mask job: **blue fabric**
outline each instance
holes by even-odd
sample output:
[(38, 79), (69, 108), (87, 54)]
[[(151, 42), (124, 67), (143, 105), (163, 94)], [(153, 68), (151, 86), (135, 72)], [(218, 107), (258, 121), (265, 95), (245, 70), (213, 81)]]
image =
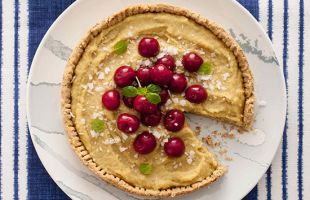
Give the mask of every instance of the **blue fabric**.
[(259, 1), (257, 0), (239, 0), (237, 1), (250, 12), (256, 19), (257, 20), (259, 20)]
[[(53, 22), (73, 1), (71, 0), (54, 1), (36, 0), (30, 0), (29, 3), (29, 63), (31, 63), (36, 50), (39, 44), (45, 33)], [(53, 181), (47, 173), (37, 155), (34, 148), (29, 135), (28, 144), (28, 199), (69, 199), (58, 187)], [(238, 0), (245, 8), (249, 10), (254, 17), (259, 21), (259, 6), (257, 0)], [(247, 200), (253, 200), (257, 199), (257, 185), (252, 190), (244, 199)]]
[[(283, 19), (284, 17), (283, 24), (284, 31), (283, 38), (283, 64), (282, 62), (283, 67), (283, 71), (285, 79), (286, 87), (286, 91), (288, 94), (288, 84), (287, 79), (288, 81), (288, 65), (287, 61), (288, 43), (288, 0), (284, 0), (284, 14)], [(287, 126), (288, 117), (286, 116), (282, 142), (282, 191), (282, 199), (286, 200), (287, 198), (287, 144), (287, 132), (288, 124)]]
[[(52, 1), (40, 0), (30, 0), (29, 3), (29, 69), (31, 64), (33, 57), (40, 42), (44, 35), (48, 29), (56, 19), (70, 4), (74, 2), (73, 0)], [(54, 182), (48, 174), (40, 161), (34, 148), (28, 130), (28, 195), (28, 199), (32, 200), (47, 199), (60, 200), (69, 199)]]
[(19, 49), (18, 34), (19, 24), (18, 20), (19, 16), (19, 7), (18, 0), (15, 0), (15, 8), (14, 29), (14, 55), (15, 53), (14, 60), (14, 169), (13, 167), (14, 175), (14, 199), (18, 199), (18, 191), (19, 193), (18, 186), (18, 145), (19, 141), (18, 137), (19, 127), (19, 108), (18, 104), (19, 96), (19, 76), (18, 65), (19, 59), (18, 61), (19, 55)]
[[(308, 37), (304, 35), (304, 13), (305, 11), (304, 0), (295, 1), (299, 12), (298, 20), (294, 23), (298, 23), (298, 40), (296, 41), (298, 50), (294, 56), (298, 57), (298, 62), (295, 67), (298, 73), (298, 78), (297, 82), (298, 86), (297, 93), (297, 115), (296, 119), (297, 129), (289, 134), (296, 133), (298, 142), (296, 175), (297, 195), (298, 199), (306, 199), (303, 194), (304, 190), (309, 188), (303, 188), (303, 183), (304, 179), (303, 175), (304, 165), (303, 161), (304, 153), (303, 145), (304, 141), (304, 89), (304, 72), (304, 39)], [(28, 0), (29, 29), (28, 54), (29, 71), (32, 60), (39, 44), (47, 30), (56, 19), (74, 0)], [(13, 107), (13, 130), (9, 130), (12, 135), (14, 141), (13, 146), (13, 164), (13, 199), (18, 199), (20, 190), (18, 182), (19, 178), (19, 137), (19, 121), (19, 113), (21, 109), (18, 101), (23, 94), (19, 90), (20, 85), (19, 46), (21, 42), (18, 39), (18, 31), (20, 30), (19, 17), (20, 19), (19, 7), (21, 0), (14, 0), (14, 30), (11, 31), (14, 33), (14, 40), (12, 46), (14, 50), (14, 63), (12, 66), (14, 71), (14, 75), (13, 79), (14, 83), (12, 103)], [(33, 146), (28, 129), (27, 134), (27, 190), (27, 199), (33, 200), (42, 199), (69, 199), (58, 187), (50, 177), (43, 166)], [(272, 41), (276, 32), (273, 28), (275, 23), (279, 23), (283, 24), (283, 49), (278, 49), (282, 56), (282, 63), (286, 86), (289, 80), (288, 67), (289, 6), (288, 0), (283, 0), (284, 10), (280, 12), (274, 5), (276, 0), (266, 0), (267, 6), (267, 23), (266, 32)], [(266, 173), (264, 185), (259, 187), (255, 186), (251, 191), (244, 199), (246, 200), (267, 199), (275, 199), (272, 189), (276, 182), (271, 178), (277, 173), (271, 173), (277, 170), (272, 164)], [(288, 131), (289, 125), (287, 122), (289, 118), (287, 116), (283, 134), (281, 158), (281, 193), (284, 200), (288, 199), (288, 144)], [(256, 0), (238, 0), (258, 21), (261, 19), (259, 6), (262, 1)], [(2, 48), (3, 44), (2, 35), (0, 35), (0, 92), (4, 88), (3, 84), (3, 69), (8, 66), (3, 66)], [(0, 148), (3, 144), (3, 133), (1, 133), (3, 119), (7, 116), (2, 116), (3, 106), (3, 98), (0, 94)], [(283, 16), (283, 21), (280, 22), (274, 21), (273, 17), (277, 12), (274, 11), (279, 11)], [(4, 30), (2, 17), (0, 17), (0, 34)], [(3, 6), (6, 2), (0, 1), (0, 14), (3, 14)], [(4, 185), (6, 181), (1, 179), (2, 175), (1, 166), (0, 169), (0, 185)], [(2, 195), (3, 194), (2, 187), (0, 187), (0, 200), (5, 199)], [(0, 158), (3, 158), (3, 152), (0, 151)], [(262, 186), (267, 194), (261, 192)], [(285, 89), (288, 91), (288, 85)], [(0, 166), (2, 161), (0, 160)]]
[(303, 121), (304, 115), (303, 110), (303, 102), (304, 98), (303, 97), (304, 93), (303, 88), (303, 77), (304, 75), (303, 70), (304, 62), (303, 64), (304, 58), (304, 1), (300, 0), (299, 13), (300, 13), (299, 18), (299, 49), (298, 58), (299, 56), (298, 69), (299, 75), (298, 84), (299, 88), (298, 93), (298, 145), (298, 195), (299, 199), (303, 199), (303, 165), (303, 136), (304, 132), (303, 127)]

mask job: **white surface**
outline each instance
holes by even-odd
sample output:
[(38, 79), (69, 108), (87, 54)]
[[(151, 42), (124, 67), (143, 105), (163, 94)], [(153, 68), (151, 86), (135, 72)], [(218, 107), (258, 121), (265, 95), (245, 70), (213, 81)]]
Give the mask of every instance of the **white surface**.
[(19, 168), (18, 174), (19, 186), (18, 199), (27, 199), (27, 147), (28, 149), (27, 140), (27, 132), (28, 126), (27, 128), (26, 107), (26, 93), (28, 72), (27, 68), (28, 64), (28, 32), (29, 34), (28, 27), (28, 2), (24, 1), (20, 2), (19, 33), (19, 40), (24, 42), (20, 42), (19, 55), (20, 53), (19, 72), (19, 78), (20, 82), (19, 87), (19, 95), (20, 93), (19, 102), (18, 106), (23, 109), (19, 109), (19, 163), (18, 170)]
[[(60, 111), (60, 84), (64, 67), (66, 62), (53, 54), (50, 50), (43, 46), (51, 37), (72, 49), (89, 28), (106, 17), (128, 5), (138, 4), (145, 1), (114, 1), (113, 4), (100, 0), (76, 1), (55, 22), (42, 41), (33, 61), (28, 83), (27, 110), (30, 131), (36, 149), (46, 169), (59, 186), (73, 199), (131, 199), (127, 194), (106, 184), (102, 181), (97, 179), (79, 160), (69, 145), (65, 136)], [(253, 146), (235, 141), (228, 142), (227, 146), (234, 161), (224, 162), (230, 167), (228, 172), (222, 179), (208, 187), (177, 199), (239, 199), (246, 195), (255, 185), (268, 167), (278, 147), (282, 134), (284, 124), (286, 101), (283, 77), (281, 68), (274, 62), (268, 62), (274, 55), (270, 41), (252, 16), (243, 8), (233, 1), (218, 0), (218, 1), (207, 0), (183, 1), (169, 0), (167, 1), (148, 1), (149, 3), (156, 2), (167, 2), (187, 8), (221, 24), (227, 31), (232, 30), (240, 44), (246, 45), (248, 40), (250, 47), (262, 50), (262, 54), (257, 51), (252, 51), (248, 49), (244, 49), (254, 75), (256, 94), (257, 98), (268, 103), (263, 107), (256, 106), (256, 120), (254, 127), (265, 133), (265, 140), (259, 145)], [(212, 121), (198, 116), (190, 116), (193, 125), (197, 123), (205, 125), (202, 132), (211, 131), (221, 127)], [(254, 46), (257, 40), (257, 47)]]
[[(1, 171), (2, 175), (1, 179), (6, 181), (6, 185), (13, 185), (14, 181), (11, 177), (14, 177), (13, 167), (14, 165), (14, 157), (12, 156), (14, 153), (14, 138), (12, 135), (14, 128), (12, 121), (14, 121), (14, 109), (11, 105), (14, 98), (14, 84), (10, 84), (14, 82), (14, 48), (12, 48), (12, 44), (14, 44), (14, 22), (8, 19), (13, 18), (14, 14), (11, 10), (13, 10), (14, 2), (9, 2), (3, 5), (3, 11), (2, 15), (3, 19), (3, 27), (7, 27), (2, 31), (2, 39), (3, 43), (1, 48), (3, 48), (2, 57), (2, 66), (10, 66), (8, 67), (2, 67), (2, 77), (7, 77), (2, 80), (2, 85), (7, 87), (1, 87), (1, 100), (2, 98), (1, 113), (2, 118), (1, 125), (1, 130), (2, 138), (1, 144), (6, 144), (0, 146), (0, 151), (3, 156), (1, 159)], [(0, 184), (1, 189), (3, 197), (13, 197), (14, 192), (13, 187), (6, 188), (4, 184)]]

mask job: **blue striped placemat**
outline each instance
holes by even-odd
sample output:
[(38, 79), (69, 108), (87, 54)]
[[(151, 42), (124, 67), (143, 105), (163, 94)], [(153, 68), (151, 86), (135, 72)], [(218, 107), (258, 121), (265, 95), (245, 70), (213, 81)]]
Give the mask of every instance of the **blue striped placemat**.
[[(42, 38), (49, 27), (58, 16), (71, 4), (74, 0), (56, 0), (52, 1), (40, 0), (0, 0), (0, 47), (0, 61), (1, 65), (0, 74), (0, 164), (0, 199), (69, 199), (55, 184), (43, 167), (35, 151), (30, 138), (26, 120), (26, 112), (25, 108), (27, 75), (35, 52)], [(272, 41), (280, 62), (283, 68), (288, 96), (288, 111), (282, 143), (271, 166), (255, 188), (247, 195), (244, 199), (310, 199), (310, 143), (310, 103), (305, 100), (310, 100), (310, 82), (309, 78), (310, 64), (310, 1), (298, 0), (238, 0), (259, 21)]]

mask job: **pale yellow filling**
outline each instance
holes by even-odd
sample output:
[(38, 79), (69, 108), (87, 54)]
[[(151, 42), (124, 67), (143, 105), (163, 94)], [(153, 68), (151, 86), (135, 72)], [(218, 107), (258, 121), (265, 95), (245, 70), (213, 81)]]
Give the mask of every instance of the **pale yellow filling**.
[[(203, 179), (211, 175), (218, 165), (213, 155), (209, 153), (192, 131), (187, 126), (177, 133), (169, 132), (161, 125), (150, 130), (159, 138), (157, 147), (152, 153), (145, 155), (137, 155), (132, 148), (132, 143), (136, 135), (149, 128), (141, 126), (135, 134), (128, 136), (120, 132), (116, 127), (116, 119), (119, 114), (125, 112), (138, 114), (133, 110), (127, 108), (123, 103), (117, 111), (109, 111), (102, 107), (101, 96), (106, 90), (116, 88), (113, 79), (114, 72), (120, 65), (127, 65), (137, 68), (142, 63), (150, 63), (153, 59), (145, 59), (138, 54), (137, 45), (142, 36), (152, 36), (158, 39), (161, 47), (161, 52), (167, 52), (173, 55), (177, 62), (177, 71), (184, 72), (183, 68), (180, 63), (185, 52), (195, 51), (206, 61), (212, 63), (212, 73), (208, 75), (201, 75), (186, 73), (189, 85), (200, 84), (204, 86), (208, 92), (209, 98), (205, 103), (193, 104), (186, 101), (182, 94), (172, 96), (164, 109), (177, 108), (185, 111), (220, 119), (238, 125), (242, 125), (244, 102), (244, 92), (241, 74), (234, 56), (232, 52), (208, 30), (184, 17), (167, 14), (153, 14), (149, 13), (132, 16), (127, 18), (122, 22), (103, 31), (90, 42), (76, 68), (72, 91), (72, 109), (77, 130), (84, 144), (96, 163), (108, 172), (123, 179), (133, 185), (145, 188), (160, 189), (188, 185)], [(184, 140), (186, 147), (186, 154), (178, 158), (168, 158), (165, 154), (161, 145), (167, 136), (178, 136)], [(113, 45), (123, 39), (129, 39), (128, 51), (121, 55), (113, 53)], [(97, 133), (91, 130), (90, 122), (95, 118), (103, 119), (105, 123), (105, 130), (101, 133)], [(144, 175), (139, 172), (139, 163), (151, 163), (154, 169), (150, 175)]]

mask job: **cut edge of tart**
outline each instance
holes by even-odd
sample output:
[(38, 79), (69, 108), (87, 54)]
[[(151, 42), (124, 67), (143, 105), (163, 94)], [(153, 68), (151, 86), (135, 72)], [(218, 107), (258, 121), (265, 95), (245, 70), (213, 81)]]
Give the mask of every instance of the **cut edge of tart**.
[[(158, 4), (156, 5), (141, 5), (129, 7), (117, 13), (93, 27), (80, 42), (78, 46), (73, 51), (68, 61), (64, 74), (61, 93), (61, 104), (63, 117), (66, 131), (68, 135), (70, 143), (77, 154), (84, 164), (90, 168), (94, 173), (104, 180), (121, 189), (136, 195), (155, 197), (163, 197), (174, 196), (188, 193), (210, 184), (215, 181), (225, 173), (226, 168), (220, 165), (216, 168), (210, 176), (202, 180), (187, 186), (175, 187), (167, 189), (163, 189), (159, 190), (142, 188), (131, 185), (118, 177), (111, 174), (103, 170), (93, 159), (84, 145), (76, 129), (72, 118), (71, 101), (71, 89), (74, 78), (74, 71), (89, 42), (103, 30), (120, 22), (130, 16), (146, 13), (169, 13), (186, 17), (209, 30), (229, 48), (236, 58), (240, 70), (242, 74), (245, 100), (243, 115), (243, 124), (238, 124), (242, 128), (247, 129), (251, 128), (253, 119), (254, 112), (253, 111), (255, 98), (253, 91), (253, 78), (246, 58), (241, 48), (221, 27), (197, 14), (191, 12), (185, 9), (168, 5)], [(221, 121), (231, 122), (224, 119)]]

